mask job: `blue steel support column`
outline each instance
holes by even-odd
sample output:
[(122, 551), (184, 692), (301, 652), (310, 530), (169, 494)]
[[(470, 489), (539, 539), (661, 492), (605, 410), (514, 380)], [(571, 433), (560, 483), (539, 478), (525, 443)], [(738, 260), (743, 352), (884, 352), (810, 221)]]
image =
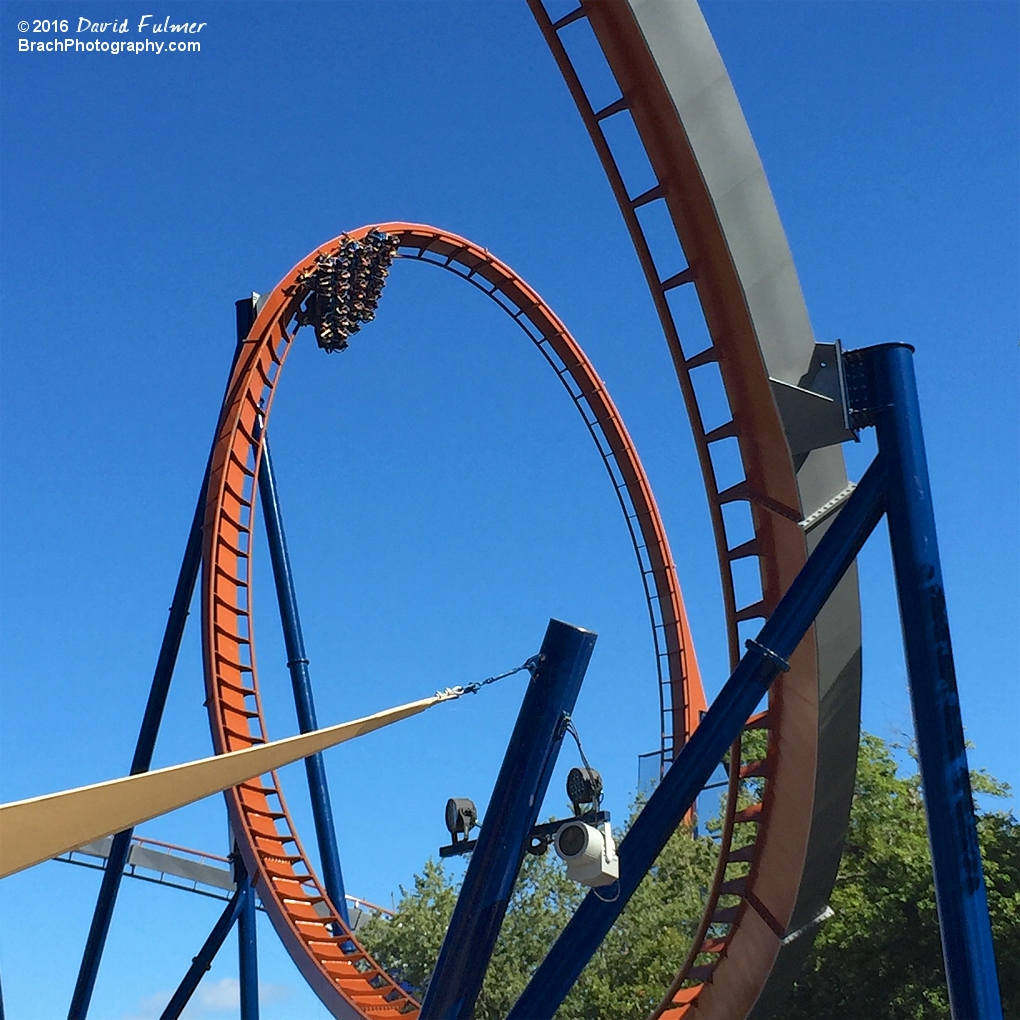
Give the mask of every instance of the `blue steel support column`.
[[(256, 925), (256, 894), (253, 887), (249, 887), (237, 919), (238, 928), (240, 1015), (241, 1020), (259, 1020), (258, 972)], [(233, 861), (235, 877), (238, 887), (249, 880), (239, 853), (235, 850)]]
[[(201, 563), (203, 530), (209, 471), (207, 464), (170, 609), (130, 770), (131, 776), (149, 770)], [(127, 864), (133, 828), (114, 835), (68, 1014), (68, 1020), (85, 1020), (93, 992), (123, 873)], [(254, 318), (251, 300), (236, 302), (237, 339), (228, 379), (232, 374), (243, 343)]]
[(237, 889), (210, 933), (179, 986), (161, 1015), (160, 1020), (177, 1020), (207, 971), (211, 968), (212, 962), (235, 922), (245, 909), (248, 902), (253, 899), (254, 893), (247, 874), (242, 870), (238, 875)]
[(550, 1020), (564, 998), (688, 810), (763, 695), (791, 655), (880, 518), (884, 509), (884, 472), (880, 457), (872, 464), (756, 638), (694, 732), (653, 793), (618, 848), (620, 863), (620, 894), (610, 903), (592, 891), (588, 894), (509, 1013), (508, 1020)]
[(421, 1020), (467, 1020), (472, 1014), (524, 854), (527, 837), (537, 819), (564, 734), (565, 717), (571, 713), (598, 635), (556, 620), (551, 620), (529, 683), (440, 954), (421, 1012)]
[[(208, 474), (208, 468), (204, 477), (174, 595), (130, 771), (132, 775), (148, 771), (180, 646), (201, 561), (203, 525)], [(106, 864), (97, 901), (68, 1015), (69, 1020), (84, 1020), (91, 1000), (123, 873), (128, 860), (133, 828), (115, 835)]]
[(912, 357), (914, 349), (904, 344), (889, 344), (856, 352), (866, 359), (880, 454), (887, 467), (888, 524), (894, 564), (931, 851), (939, 921), (952, 1015), (959, 1020), (1002, 1020), (1002, 1012), (968, 768)]
[[(259, 471), (258, 485), (279, 605), (300, 732), (305, 733), (318, 728), (305, 649), (292, 573), (285, 536), (267, 435), (262, 434), (263, 451)], [(324, 762), (320, 752), (305, 759), (311, 804), (326, 892), (345, 923), (350, 924), (334, 823)]]

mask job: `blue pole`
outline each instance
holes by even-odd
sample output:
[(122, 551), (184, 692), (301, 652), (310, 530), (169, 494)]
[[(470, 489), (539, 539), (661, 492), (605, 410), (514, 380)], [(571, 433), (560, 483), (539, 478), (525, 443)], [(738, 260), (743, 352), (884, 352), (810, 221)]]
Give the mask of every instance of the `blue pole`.
[(694, 732), (652, 794), (617, 850), (620, 861), (620, 894), (612, 903), (592, 892), (588, 894), (509, 1013), (508, 1020), (550, 1020), (690, 807), (768, 687), (782, 669), (880, 518), (884, 508), (884, 471), (880, 458), (872, 464), (756, 638)]
[[(209, 472), (207, 463), (167, 621), (130, 770), (132, 776), (149, 770), (201, 563), (203, 531)], [(114, 835), (68, 1013), (68, 1020), (85, 1020), (93, 993), (124, 870), (127, 865), (133, 828)], [(228, 380), (231, 376), (245, 338), (253, 320), (253, 308), (250, 300), (236, 302), (237, 339)]]
[[(256, 895), (253, 887), (249, 887), (237, 919), (238, 929), (240, 1004), (240, 1020), (259, 1020), (258, 973), (256, 919)], [(235, 880), (238, 885), (249, 880), (239, 853), (235, 851), (234, 862)]]
[[(288, 660), (287, 664), (291, 679), (300, 733), (305, 733), (318, 728), (306, 653), (298, 610), (296, 594), (278, 497), (275, 473), (272, 464), (267, 435), (262, 434), (263, 451), (259, 471), (258, 487), (265, 523)], [(349, 929), (350, 924), (335, 828), (323, 758), (320, 752), (304, 759), (326, 893)]]
[[(202, 539), (208, 472), (207, 468), (202, 484), (154, 674), (130, 770), (131, 775), (149, 771), (158, 732), (177, 658), (202, 557)], [(127, 864), (133, 828), (114, 835), (68, 1014), (69, 1020), (84, 1020), (91, 1000), (123, 873)]]
[(522, 860), (528, 835), (537, 819), (565, 731), (565, 720), (573, 708), (598, 635), (556, 620), (550, 621), (485, 817), (421, 1011), (421, 1020), (468, 1020), (472, 1015)]
[(234, 923), (242, 913), (254, 895), (248, 875), (242, 870), (238, 875), (237, 887), (235, 893), (220, 916), (179, 986), (161, 1015), (160, 1020), (177, 1020), (193, 994), (205, 973), (211, 968), (212, 962)]
[(1002, 1012), (953, 659), (911, 348), (904, 344), (887, 344), (857, 352), (870, 372), (871, 406), (877, 412), (876, 425), (879, 450), (888, 472), (888, 519), (930, 844), (936, 897), (952, 1016), (958, 1020), (1002, 1020)]

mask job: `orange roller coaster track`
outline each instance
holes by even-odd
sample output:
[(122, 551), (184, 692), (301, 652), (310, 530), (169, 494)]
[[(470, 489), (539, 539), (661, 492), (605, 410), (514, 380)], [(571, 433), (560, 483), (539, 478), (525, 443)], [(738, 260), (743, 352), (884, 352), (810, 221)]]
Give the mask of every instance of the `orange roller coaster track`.
[[(761, 163), (731, 84), (696, 1), (585, 0), (555, 19), (546, 0), (527, 0), (590, 136), (633, 242), (672, 356), (698, 451), (715, 534), (733, 665), (740, 655), (742, 628), (768, 618), (849, 493), (841, 449), (815, 434), (796, 446), (797, 417), (777, 404), (776, 388), (809, 386), (829, 347), (815, 343), (793, 262)], [(743, 761), (738, 740), (730, 756), (730, 779), (719, 864), (693, 947), (654, 1016), (763, 1020), (775, 1012), (812, 941), (809, 936), (824, 911), (835, 877), (852, 794), (859, 721), (860, 624), (856, 574), (851, 569), (791, 659), (792, 669), (771, 688), (767, 708), (747, 725), (767, 732), (767, 752), (761, 760)], [(682, 338), (677, 312), (685, 293), (695, 297), (709, 346)], [(726, 395), (728, 414), (719, 425), (707, 419), (697, 388), (707, 377), (716, 377)], [(740, 783), (752, 777), (764, 783), (763, 799), (750, 810), (737, 810)], [(719, 484), (725, 445), (735, 445), (742, 475), (738, 482)], [(750, 597), (735, 583), (739, 564), (756, 568), (760, 584)], [(593, 104), (588, 82), (614, 81), (619, 91)], [(635, 190), (621, 167), (641, 165), (647, 174)], [(751, 840), (731, 848), (737, 826), (754, 832)], [(653, 252), (647, 225), (667, 226)], [(630, 131), (640, 151), (621, 145)]]
[[(399, 239), (397, 258), (433, 264), (455, 273), (483, 291), (510, 315), (550, 363), (582, 415), (608, 469), (630, 529), (645, 588), (656, 652), (662, 725), (662, 755), (668, 761), (693, 731), (706, 705), (672, 555), (650, 485), (620, 415), (589, 360), (555, 314), (517, 274), (485, 250), (460, 237), (429, 226), (387, 223), (364, 227), (326, 243), (293, 268), (264, 300), (236, 361), (222, 409), (212, 455), (205, 518), (202, 595), (203, 649), (210, 721), (216, 752), (232, 751), (269, 740), (260, 698), (249, 593), (252, 585), (251, 540), (261, 452), (260, 436), (268, 420), (279, 376), (299, 326), (299, 312), (309, 293), (309, 278), (319, 257), (335, 254), (344, 241), (360, 241), (376, 230)], [(226, 793), (228, 808), (244, 861), (280, 938), (313, 990), (337, 1017), (397, 1017), (418, 1015), (419, 1006), (365, 950), (346, 926), (313, 869), (294, 828), (276, 774), (269, 774)]]

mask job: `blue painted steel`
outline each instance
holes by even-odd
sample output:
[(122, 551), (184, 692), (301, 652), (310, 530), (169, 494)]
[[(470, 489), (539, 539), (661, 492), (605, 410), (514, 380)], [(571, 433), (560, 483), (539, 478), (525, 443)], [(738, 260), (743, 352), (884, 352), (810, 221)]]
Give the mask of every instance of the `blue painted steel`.
[(212, 962), (235, 922), (253, 898), (254, 893), (247, 874), (242, 870), (238, 876), (237, 889), (210, 933), (199, 952), (194, 958), (188, 971), (161, 1015), (159, 1020), (177, 1020), (193, 994), (205, 973), (211, 968)]
[[(238, 929), (240, 1003), (240, 1020), (259, 1020), (258, 971), (256, 917), (256, 895), (253, 887), (249, 887), (237, 919)], [(241, 883), (249, 880), (239, 853), (235, 853), (233, 860), (235, 880), (240, 888)]]
[(930, 844), (942, 942), (952, 1014), (958, 1020), (1002, 1020), (1002, 1012), (967, 761), (913, 363), (913, 349), (902, 343), (869, 348), (863, 353), (869, 362), (879, 453), (887, 468), (888, 525), (896, 578)]
[[(203, 531), (209, 471), (207, 463), (167, 621), (130, 770), (132, 775), (149, 770), (201, 563)], [(123, 873), (127, 864), (133, 828), (115, 835), (111, 846), (68, 1014), (68, 1020), (85, 1020), (93, 992)], [(252, 301), (236, 301), (237, 339), (228, 379), (232, 376), (245, 337), (254, 318)]]
[[(263, 435), (258, 488), (264, 515), (270, 555), (281, 616), (299, 728), (302, 733), (318, 729), (309, 672), (292, 573), (267, 435)], [(326, 893), (349, 929), (350, 923), (325, 767), (321, 752), (304, 759)]]
[(508, 1020), (549, 1020), (672, 835), (781, 668), (784, 660), (788, 660), (881, 516), (884, 509), (884, 470), (880, 459), (875, 460), (757, 636), (685, 746), (670, 767), (619, 846), (620, 870), (620, 895), (614, 901), (589, 893), (508, 1015)]
[[(132, 775), (148, 771), (151, 761), (202, 558), (202, 538), (208, 475), (208, 468), (203, 480), (173, 598), (130, 770)], [(114, 835), (68, 1014), (69, 1020), (84, 1020), (91, 1000), (123, 873), (128, 860), (133, 828)]]
[(565, 732), (565, 722), (573, 708), (598, 635), (556, 620), (551, 620), (489, 803), (481, 829), (423, 1006), (421, 1020), (459, 1020), (471, 1017), (522, 860), (528, 835), (538, 816)]

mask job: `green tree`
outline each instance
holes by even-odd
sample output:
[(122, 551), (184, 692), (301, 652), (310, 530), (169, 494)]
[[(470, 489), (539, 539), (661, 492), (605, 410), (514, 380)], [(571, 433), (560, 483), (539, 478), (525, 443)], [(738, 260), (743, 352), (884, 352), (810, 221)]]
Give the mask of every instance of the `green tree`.
[[(948, 1010), (920, 783), (916, 774), (901, 776), (889, 744), (865, 733), (861, 741), (856, 788), (845, 851), (831, 902), (834, 915), (822, 926), (810, 956), (782, 1014), (782, 1020), (828, 1017), (858, 1020), (945, 1020)], [(658, 1001), (688, 949), (714, 869), (716, 849), (712, 840), (684, 829), (675, 833), (557, 1014), (558, 1020), (643, 1020)], [(476, 1010), (477, 1020), (495, 1020), (505, 1015), (586, 891), (570, 882), (554, 853), (526, 857)], [(420, 991), (425, 989), (453, 910), (457, 889), (442, 866), (430, 860), (402, 897), (395, 918), (374, 920), (362, 933), (365, 943), (387, 968)], [(1006, 1020), (1020, 1020), (1020, 825), (1011, 814), (981, 811), (978, 820)], [(971, 777), (977, 793), (1002, 796), (1007, 789), (982, 772)], [(751, 781), (741, 795), (743, 802), (761, 795), (760, 782)]]
[[(784, 1020), (837, 1016), (849, 1020), (883, 1018), (894, 1020), (945, 1020), (949, 1012), (920, 779), (917, 773), (900, 775), (890, 746), (879, 738), (864, 733), (861, 741), (854, 798), (845, 850), (830, 904), (835, 914), (821, 928), (784, 1012)], [(1010, 814), (983, 811), (977, 818), (1006, 1018), (1020, 1019), (1020, 825)], [(971, 774), (975, 792), (997, 796), (1008, 794), (1007, 788), (981, 772)]]

